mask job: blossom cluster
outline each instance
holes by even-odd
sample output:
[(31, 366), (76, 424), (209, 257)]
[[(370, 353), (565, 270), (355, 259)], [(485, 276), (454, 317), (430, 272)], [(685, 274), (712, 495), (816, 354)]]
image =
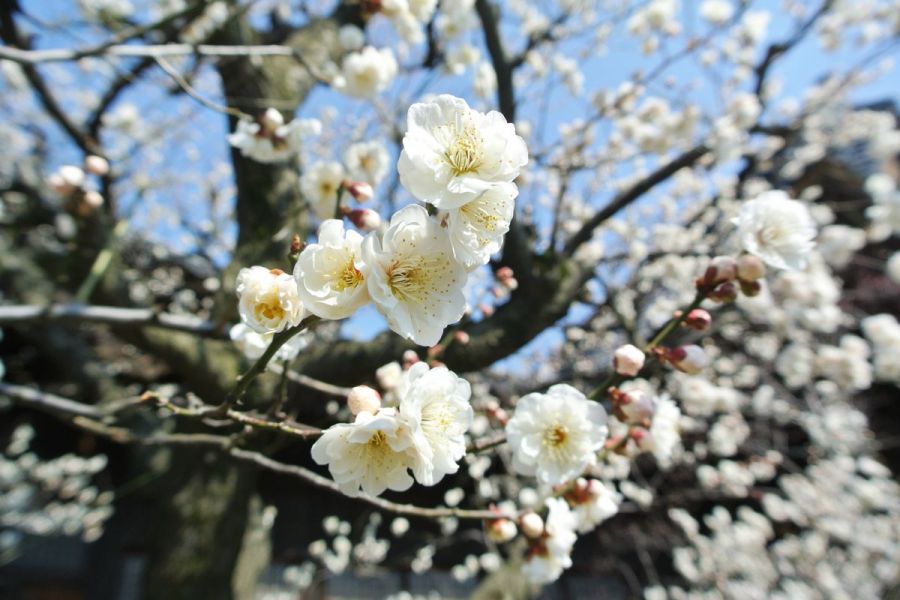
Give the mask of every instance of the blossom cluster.
[[(338, 219), (325, 219), (320, 227), (317, 240), (300, 251), (292, 275), (258, 266), (242, 270), (237, 280), (241, 320), (260, 334), (277, 332), (298, 324), (306, 312), (325, 319), (346, 319), (365, 303), (372, 302), (395, 332), (423, 346), (437, 345), (446, 326), (458, 321), (467, 309), (463, 291), (469, 270), (482, 266), (500, 249), (514, 213), (514, 201), (518, 191), (513, 182), (528, 159), (525, 143), (500, 113), (479, 113), (458, 98), (442, 95), (429, 102), (414, 104), (409, 108), (408, 127), (398, 165), (400, 180), (414, 197), (434, 207), (436, 216), (419, 205), (410, 205), (394, 213), (383, 232), (369, 231), (365, 238)], [(340, 180), (342, 169), (339, 164), (323, 163), (313, 174), (300, 180), (305, 191), (318, 195), (317, 203), (337, 207), (348, 184)], [(366, 148), (360, 148), (348, 157), (364, 172), (373, 167), (362, 159)]]

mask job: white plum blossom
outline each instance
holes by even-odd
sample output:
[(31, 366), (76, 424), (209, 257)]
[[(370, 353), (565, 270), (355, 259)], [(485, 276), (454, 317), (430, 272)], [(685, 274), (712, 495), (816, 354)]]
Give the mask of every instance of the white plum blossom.
[(704, 0), (700, 6), (700, 15), (706, 20), (715, 25), (721, 25), (728, 21), (732, 16), (734, 12), (734, 8), (730, 0)]
[(612, 517), (618, 513), (622, 497), (612, 486), (595, 479), (579, 479), (571, 492), (565, 496), (571, 507), (577, 523), (576, 528), (579, 533), (587, 533), (604, 521)]
[(641, 448), (648, 451), (652, 452), (661, 466), (665, 467), (671, 464), (673, 455), (681, 440), (679, 422), (680, 424), (681, 412), (677, 405), (669, 397), (663, 397), (658, 402), (648, 434), (641, 441)]
[(500, 250), (505, 235), (508, 231), (515, 211), (515, 197), (519, 193), (514, 183), (500, 183), (488, 189), (472, 200), (455, 209), (448, 210), (448, 231), (456, 259), (468, 268), (473, 268), (487, 263), (492, 255)]
[(306, 246), (300, 254), (294, 268), (294, 276), (297, 282), (300, 298), (308, 311), (324, 319), (340, 319), (348, 317), (369, 301), (368, 291), (362, 269), (361, 245), (363, 238), (358, 232), (344, 229), (343, 221), (328, 218), (319, 228), (317, 241)]
[(239, 312), (242, 320), (248, 327), (261, 334), (274, 333), (299, 324), (305, 314), (299, 295), (296, 280), (290, 275), (278, 269), (270, 269), (259, 266), (241, 269), (237, 277), (236, 291), (239, 299)]
[(377, 141), (366, 141), (353, 144), (346, 150), (343, 156), (344, 164), (346, 166), (349, 178), (367, 182), (373, 186), (377, 185), (383, 180), (389, 169), (389, 156), (382, 143)]
[(344, 57), (342, 64), (341, 75), (335, 87), (352, 97), (364, 99), (371, 99), (388, 88), (393, 81), (398, 71), (398, 65), (390, 48), (377, 49), (368, 45), (358, 52), (353, 52)]
[(816, 227), (805, 205), (788, 197), (784, 192), (775, 190), (763, 193), (755, 199), (744, 202), (741, 206), (739, 216), (733, 221), (737, 227), (737, 233), (744, 250), (757, 256), (772, 267), (791, 270), (800, 270), (805, 268), (808, 260), (807, 256), (814, 246)]
[(545, 501), (549, 512), (545, 520), (544, 533), (540, 540), (530, 548), (525, 562), (522, 567), (522, 572), (532, 584), (544, 584), (552, 582), (559, 578), (563, 571), (572, 566), (571, 552), (577, 538), (576, 529), (576, 518), (564, 499), (557, 498), (550, 498)]
[(445, 327), (458, 321), (465, 311), (466, 301), (462, 290), (466, 280), (466, 269), (455, 260), (449, 238), (438, 222), (432, 219), (420, 205), (410, 205), (395, 213), (381, 240), (369, 233), (363, 244), (363, 273), (367, 282), (369, 294), (376, 307), (385, 317), (392, 330), (420, 345), (431, 346), (438, 343)]
[(497, 183), (510, 183), (518, 177), (520, 170), (529, 162), (525, 141), (515, 133), (515, 127), (496, 111), (485, 114), (471, 109), (463, 99), (448, 95), (441, 95), (429, 102), (412, 104), (408, 113), (408, 128), (403, 140), (403, 148), (397, 166), (402, 184), (412, 195), (441, 209), (457, 208), (471, 201)]
[(336, 424), (327, 429), (311, 448), (311, 456), (317, 464), (328, 466), (330, 474), (344, 494), (356, 497), (361, 492), (374, 496), (380, 495), (386, 490), (405, 491), (414, 483), (409, 471), (420, 458), (415, 451), (409, 429), (398, 417), (396, 410), (392, 408), (382, 408), (375, 414), (360, 412), (353, 423)]
[(509, 444), (513, 452), (513, 467), (519, 473), (536, 476), (539, 482), (548, 485), (558, 485), (576, 478), (588, 467), (596, 463), (596, 452), (602, 449), (608, 433), (606, 412), (600, 404), (589, 400), (578, 390), (567, 384), (557, 384), (550, 387), (547, 393), (531, 393), (520, 399), (513, 416), (507, 424), (506, 431)]
[(295, 119), (285, 125), (283, 115), (277, 110), (270, 107), (254, 121), (243, 119), (238, 121), (235, 131), (228, 136), (229, 144), (240, 150), (243, 155), (256, 161), (266, 163), (282, 162), (297, 155), (305, 139), (321, 134), (321, 123), (314, 119)]
[(420, 362), (411, 366), (403, 375), (402, 394), (399, 400), (399, 414), (409, 425), (416, 449), (422, 458), (414, 470), (415, 480), (424, 485), (434, 485), (446, 475), (456, 473), (458, 469), (458, 461), (466, 454), (465, 434), (472, 424), (473, 411), (469, 401), (471, 391), (469, 383), (444, 367), (429, 368), (426, 363)]
[(305, 171), (300, 178), (300, 189), (309, 206), (320, 220), (334, 218), (338, 201), (338, 192), (345, 177), (343, 166), (339, 162), (327, 161), (325, 162), (317, 162)]

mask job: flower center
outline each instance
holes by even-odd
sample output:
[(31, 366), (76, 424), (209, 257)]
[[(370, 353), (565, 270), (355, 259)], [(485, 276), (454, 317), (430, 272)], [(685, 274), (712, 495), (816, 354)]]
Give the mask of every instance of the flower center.
[(568, 437), (568, 429), (564, 426), (560, 424), (555, 424), (554, 426), (544, 431), (543, 443), (551, 448), (556, 449), (565, 444)]
[(269, 320), (267, 321), (275, 320), (282, 321), (285, 316), (285, 311), (276, 297), (267, 302), (261, 302), (256, 305), (254, 310), (257, 320)]
[(436, 291), (434, 284), (434, 274), (442, 272), (437, 260), (431, 260), (421, 256), (401, 258), (393, 262), (387, 270), (388, 281), (392, 294), (407, 301), (411, 299), (421, 301), (427, 296), (429, 291)]
[(464, 205), (459, 209), (469, 220), (475, 222), (483, 229), (490, 232), (494, 232), (497, 228), (497, 224), (499, 220), (498, 216), (489, 210), (485, 203), (475, 200)]
[(458, 130), (456, 135), (444, 152), (444, 156), (455, 176), (459, 176), (476, 171), (483, 163), (482, 140), (475, 128), (470, 125)]
[(368, 439), (368, 445), (370, 450), (380, 450), (386, 443), (386, 435), (381, 431), (377, 431)]
[(354, 256), (351, 255), (343, 269), (336, 273), (334, 288), (336, 291), (340, 292), (350, 288), (355, 288), (362, 282), (364, 278), (361, 272), (355, 267), (354, 260)]

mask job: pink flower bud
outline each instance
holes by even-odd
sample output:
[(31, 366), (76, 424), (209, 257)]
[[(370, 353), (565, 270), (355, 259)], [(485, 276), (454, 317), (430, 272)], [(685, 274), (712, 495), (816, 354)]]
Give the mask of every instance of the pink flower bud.
[(502, 284), (507, 290), (512, 291), (516, 290), (518, 286), (518, 282), (516, 278), (512, 277), (508, 277), (501, 281)]
[(347, 215), (351, 222), (359, 229), (366, 232), (377, 230), (381, 225), (381, 217), (376, 211), (369, 209), (356, 209), (348, 212)]
[(613, 358), (613, 367), (618, 374), (628, 377), (635, 377), (643, 367), (645, 360), (645, 355), (640, 349), (633, 345), (627, 344), (615, 350)]
[(694, 345), (679, 346), (668, 353), (668, 359), (676, 369), (689, 374), (698, 374), (708, 366), (708, 359), (704, 351), (700, 346)]
[(751, 282), (762, 278), (765, 274), (765, 265), (761, 259), (753, 255), (748, 254), (744, 254), (738, 258), (736, 269), (737, 277), (743, 282)]
[(709, 328), (712, 322), (712, 318), (708, 311), (698, 308), (689, 312), (684, 321), (685, 326), (698, 331), (703, 331)]
[(514, 276), (514, 271), (508, 266), (498, 268), (495, 274), (497, 279), (501, 281)]
[(734, 282), (728, 282), (720, 285), (712, 292), (709, 294), (709, 298), (714, 301), (722, 303), (728, 303), (733, 302), (736, 300), (738, 293), (738, 288)]
[(81, 168), (71, 165), (63, 165), (56, 172), (47, 178), (47, 184), (59, 194), (65, 196), (71, 195), (75, 191), (83, 186), (85, 178), (85, 173)]
[(373, 414), (378, 411), (381, 405), (381, 397), (379, 393), (371, 387), (365, 386), (357, 386), (352, 388), (347, 398), (347, 404), (352, 414), (357, 415), (362, 412), (367, 412)]
[(640, 423), (651, 418), (656, 409), (657, 403), (656, 397), (639, 389), (634, 389), (626, 392), (627, 401), (618, 405), (618, 408), (629, 423)]
[(515, 524), (512, 520), (504, 518), (500, 518), (486, 522), (486, 533), (489, 539), (497, 543), (504, 543), (514, 538), (517, 533), (517, 528)]
[(93, 190), (88, 190), (84, 195), (84, 201), (86, 205), (92, 209), (96, 209), (102, 206), (104, 202), (102, 195), (98, 192)]
[(371, 199), (374, 195), (374, 191), (372, 187), (369, 183), (360, 181), (353, 181), (345, 180), (342, 184), (344, 189), (358, 202), (362, 203)]
[(105, 158), (94, 155), (90, 155), (85, 158), (84, 167), (87, 172), (101, 177), (106, 175), (109, 171), (109, 163)]
[(480, 311), (484, 317), (491, 317), (494, 313), (494, 307), (490, 305), (482, 303), (478, 306)]
[(271, 107), (257, 117), (257, 121), (261, 128), (260, 134), (266, 137), (274, 133), (276, 129), (284, 125), (284, 118), (280, 111)]
[(419, 355), (416, 351), (412, 350), (407, 350), (403, 352), (402, 359), (404, 368), (408, 368), (412, 365), (420, 361)]
[(536, 513), (530, 512), (523, 515), (520, 519), (520, 526), (523, 533), (530, 538), (538, 538), (542, 536), (544, 531), (544, 523), (542, 518)]
[(734, 258), (729, 256), (717, 256), (712, 259), (703, 277), (704, 283), (708, 286), (713, 286), (734, 280), (736, 276), (736, 262)]
[(461, 330), (454, 332), (453, 337), (454, 341), (463, 345), (468, 344), (470, 340), (470, 335), (466, 332)]

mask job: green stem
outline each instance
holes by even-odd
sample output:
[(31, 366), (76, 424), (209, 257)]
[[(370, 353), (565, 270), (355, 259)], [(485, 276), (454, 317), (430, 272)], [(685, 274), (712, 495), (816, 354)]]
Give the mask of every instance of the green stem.
[(111, 236), (106, 246), (98, 254), (86, 278), (77, 291), (75, 301), (83, 304), (88, 302), (93, 291), (102, 278), (111, 263), (115, 249), (119, 241), (128, 229), (128, 221), (124, 219), (118, 222), (113, 229)]
[[(644, 353), (648, 355), (665, 340), (673, 332), (684, 322), (690, 312), (699, 307), (706, 298), (708, 294), (698, 291), (690, 304), (678, 316), (671, 319), (659, 330), (643, 349)], [(617, 386), (627, 378), (613, 371), (605, 378), (603, 382), (590, 393), (588, 397), (593, 400), (599, 400), (606, 392), (610, 387)]]
[(268, 347), (261, 357), (251, 366), (249, 370), (240, 377), (235, 388), (222, 404), (214, 409), (217, 413), (224, 414), (242, 399), (254, 379), (265, 370), (269, 362), (280, 348), (295, 335), (305, 330), (321, 319), (313, 314), (302, 320), (298, 325), (276, 333)]

